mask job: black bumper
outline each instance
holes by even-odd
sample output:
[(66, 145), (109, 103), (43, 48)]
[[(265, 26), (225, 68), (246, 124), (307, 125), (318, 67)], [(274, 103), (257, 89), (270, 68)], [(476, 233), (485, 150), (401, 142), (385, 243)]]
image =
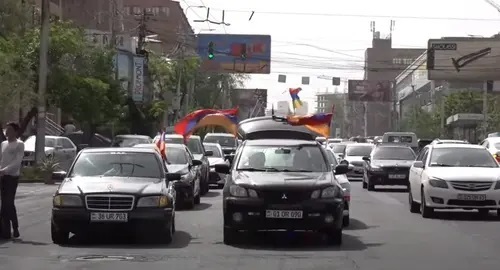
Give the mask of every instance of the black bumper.
[(392, 186), (399, 185), (409, 185), (409, 177), (408, 173), (405, 173), (405, 178), (397, 179), (393, 179), (389, 178), (389, 174), (384, 172), (379, 173), (377, 172), (367, 172), (367, 175), (371, 184), (378, 185)]
[[(263, 200), (246, 198), (231, 198), (224, 198), (224, 222), (225, 226), (238, 230), (319, 230), (335, 228), (341, 228), (344, 208), (344, 199), (319, 200), (311, 200), (305, 201), (299, 204), (288, 205), (278, 204), (266, 204)], [(303, 211), (303, 217), (300, 219), (284, 219), (266, 218), (266, 210), (298, 210)], [(232, 215), (236, 213), (241, 213), (242, 217), (242, 221), (235, 221)], [(328, 215), (333, 216), (333, 222), (326, 222), (324, 218)]]
[(54, 225), (60, 230), (77, 233), (100, 230), (114, 230), (118, 228), (131, 229), (135, 230), (154, 227), (159, 228), (163, 227), (168, 224), (173, 220), (174, 211), (170, 208), (158, 209), (149, 208), (137, 209), (127, 212), (128, 216), (127, 222), (94, 222), (90, 221), (91, 213), (100, 211), (92, 211), (81, 208), (76, 209), (66, 208), (52, 208), (52, 224)]
[(178, 181), (174, 184), (174, 188), (176, 192), (176, 201), (179, 202), (190, 201), (194, 197), (193, 188), (191, 184), (190, 183)]

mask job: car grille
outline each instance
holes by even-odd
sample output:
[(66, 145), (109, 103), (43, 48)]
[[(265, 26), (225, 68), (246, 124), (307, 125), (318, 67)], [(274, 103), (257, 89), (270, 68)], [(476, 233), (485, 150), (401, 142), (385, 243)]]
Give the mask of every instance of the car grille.
[(409, 174), (409, 167), (384, 167), (384, 171), (391, 174)]
[(85, 198), (87, 210), (111, 211), (128, 211), (133, 209), (134, 205), (134, 201), (135, 197), (131, 195), (116, 195), (112, 194), (108, 195), (103, 194), (101, 195), (87, 195)]
[(353, 161), (349, 163), (352, 164), (354, 166), (355, 166), (359, 167), (364, 166), (364, 162), (360, 161)]
[(491, 187), (493, 183), (491, 182), (471, 182), (473, 181), (468, 182), (456, 181), (451, 181), (450, 183), (453, 188), (458, 190), (471, 191), (482, 191), (489, 190)]
[(260, 198), (263, 198), (266, 203), (277, 204), (293, 204), (302, 202), (311, 198), (311, 191), (257, 191)]

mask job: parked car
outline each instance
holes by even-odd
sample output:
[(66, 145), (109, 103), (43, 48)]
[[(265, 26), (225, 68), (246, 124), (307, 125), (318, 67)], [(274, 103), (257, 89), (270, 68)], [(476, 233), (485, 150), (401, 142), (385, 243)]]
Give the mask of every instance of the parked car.
[[(54, 158), (59, 164), (60, 170), (68, 170), (70, 166), (77, 154), (77, 147), (71, 140), (66, 137), (58, 136), (45, 136), (45, 156), (48, 158)], [(35, 152), (36, 136), (29, 136), (24, 143), (25, 145), (25, 150), (23, 160), (23, 165), (30, 166), (34, 164), (35, 158)]]
[(219, 144), (213, 143), (205, 143), (203, 144), (205, 148), (205, 149), (212, 152), (212, 156), (208, 157), (210, 166), (210, 173), (209, 184), (216, 185), (220, 188), (224, 186), (225, 180), (225, 176), (227, 175), (217, 173), (215, 170), (215, 165), (220, 164), (229, 164), (228, 160), (224, 157), (221, 146)]

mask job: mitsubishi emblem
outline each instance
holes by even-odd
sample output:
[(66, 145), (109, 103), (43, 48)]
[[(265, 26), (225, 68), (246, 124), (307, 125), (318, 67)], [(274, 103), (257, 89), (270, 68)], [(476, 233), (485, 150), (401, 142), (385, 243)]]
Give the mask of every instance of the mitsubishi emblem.
[(285, 193), (284, 192), (281, 198), (284, 200), (288, 199), (287, 198), (287, 197)]
[(107, 186), (108, 191), (111, 192), (113, 191), (113, 188), (111, 184)]
[(471, 189), (473, 189), (477, 186), (474, 184), (470, 184), (467, 186)]

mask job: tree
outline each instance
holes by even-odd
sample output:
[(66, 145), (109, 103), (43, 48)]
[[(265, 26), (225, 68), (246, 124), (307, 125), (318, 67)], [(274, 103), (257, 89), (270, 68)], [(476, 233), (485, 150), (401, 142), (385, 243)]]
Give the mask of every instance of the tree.
[(403, 119), (401, 126), (403, 131), (408, 131), (413, 132), (420, 138), (426, 138), (431, 139), (440, 137), (440, 119), (439, 115), (434, 111), (428, 111), (424, 110), (419, 106), (414, 106), (407, 114)]

